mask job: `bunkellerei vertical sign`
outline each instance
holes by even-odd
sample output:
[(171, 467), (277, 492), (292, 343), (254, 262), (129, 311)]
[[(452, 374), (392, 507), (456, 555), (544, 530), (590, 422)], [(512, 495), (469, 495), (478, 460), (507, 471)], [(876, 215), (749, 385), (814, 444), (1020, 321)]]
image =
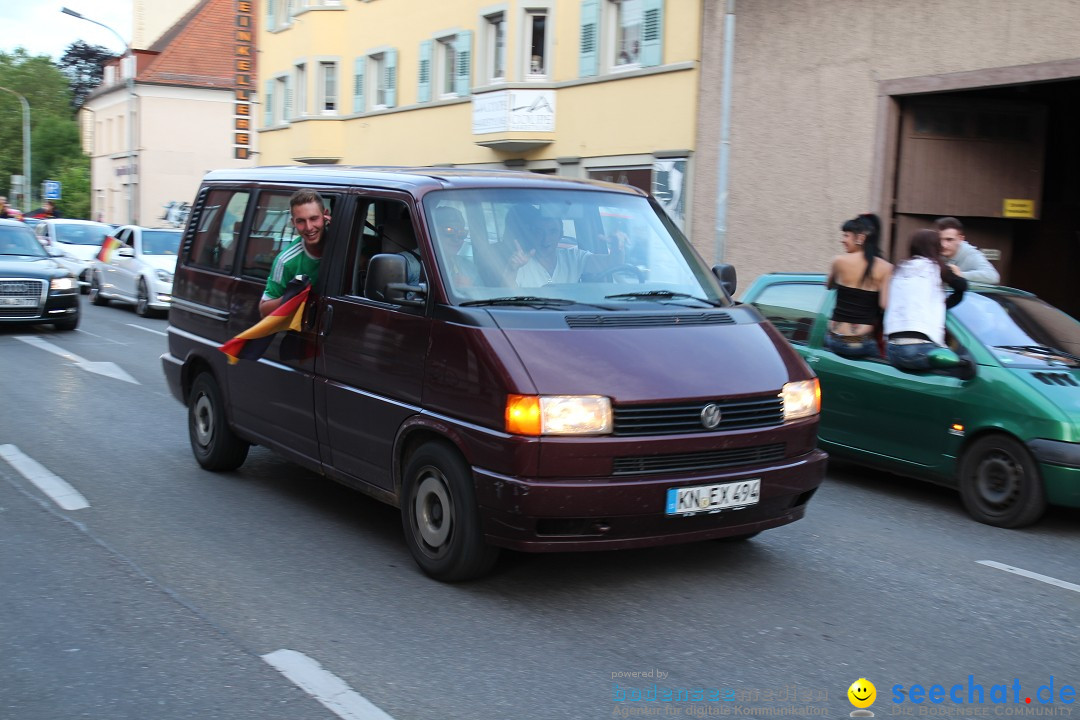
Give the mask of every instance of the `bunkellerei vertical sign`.
[(251, 154), (251, 91), (253, 81), (255, 56), (254, 51), (253, 0), (236, 0), (235, 71), (234, 155), (235, 159), (248, 159)]

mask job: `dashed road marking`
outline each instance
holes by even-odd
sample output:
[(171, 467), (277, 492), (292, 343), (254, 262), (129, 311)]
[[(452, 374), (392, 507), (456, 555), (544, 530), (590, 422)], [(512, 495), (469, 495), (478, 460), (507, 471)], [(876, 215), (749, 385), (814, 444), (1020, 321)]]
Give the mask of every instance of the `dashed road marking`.
[(0, 445), (0, 456), (25, 478), (48, 496), (62, 508), (66, 510), (75, 510), (87, 508), (90, 504), (84, 496), (68, 483), (51, 472), (39, 463), (23, 453), (14, 445)]
[(167, 333), (156, 330), (132, 323), (126, 323), (131, 327), (146, 331), (152, 333), (167, 337)]
[(39, 348), (68, 360), (80, 368), (89, 372), (113, 378), (134, 384), (142, 384), (113, 362), (103, 362), (89, 361), (56, 345), (35, 336), (18, 335), (13, 338)]
[(983, 560), (976, 563), (1007, 572), (1043, 582), (1058, 587), (1076, 592), (1080, 592), (1080, 585), (1061, 580), (1052, 577), (993, 561)]
[(393, 720), (392, 717), (350, 688), (343, 680), (326, 670), (315, 660), (297, 651), (286, 649), (281, 649), (262, 656), (265, 661), (335, 714), (345, 720)]

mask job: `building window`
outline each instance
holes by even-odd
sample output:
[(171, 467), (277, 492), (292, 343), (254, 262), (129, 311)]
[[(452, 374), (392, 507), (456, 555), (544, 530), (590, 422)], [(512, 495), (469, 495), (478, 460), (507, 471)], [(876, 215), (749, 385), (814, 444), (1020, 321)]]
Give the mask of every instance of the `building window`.
[(436, 82), (436, 95), (452, 95), (455, 90), (455, 80), (457, 69), (457, 39), (454, 34), (437, 39), (435, 61), (437, 69), (435, 74)]
[(337, 113), (338, 99), (337, 62), (319, 62), (320, 81), (319, 85), (321, 93), (319, 103), (321, 113), (325, 115), (332, 115)]
[(548, 38), (548, 17), (546, 9), (526, 9), (524, 22), (525, 38), (523, 45), (526, 54), (524, 66), (526, 79), (546, 79), (549, 73), (547, 44)]
[(628, 66), (637, 67), (640, 63), (642, 42), (642, 0), (609, 0), (611, 7), (610, 15), (613, 21), (611, 25), (614, 36), (610, 46), (612, 50), (611, 66), (615, 68)]
[(268, 99), (271, 104), (271, 124), (275, 125), (289, 122), (292, 116), (292, 105), (293, 101), (291, 84), (287, 76), (279, 76), (273, 79), (273, 87), (272, 98)]
[(485, 16), (486, 25), (485, 44), (487, 56), (486, 68), (488, 82), (496, 82), (503, 81), (506, 76), (505, 58), (506, 54), (506, 44), (505, 33), (506, 27), (505, 16), (502, 12)]
[(306, 103), (306, 64), (302, 63), (298, 63), (295, 67), (295, 78), (294, 83), (295, 93), (292, 99), (292, 112), (289, 117), (301, 117), (307, 114)]

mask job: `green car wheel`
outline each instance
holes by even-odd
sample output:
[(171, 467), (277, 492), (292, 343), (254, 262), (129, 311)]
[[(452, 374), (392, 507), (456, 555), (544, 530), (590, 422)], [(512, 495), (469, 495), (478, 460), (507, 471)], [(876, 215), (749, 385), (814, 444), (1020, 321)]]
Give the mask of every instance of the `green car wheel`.
[(982, 437), (974, 442), (964, 454), (961, 465), (960, 490), (965, 509), (978, 521), (1003, 528), (1017, 528), (1032, 524), (1042, 516), (1046, 508), (1045, 495), (1041, 476), (1037, 465), (1024, 445), (1011, 437), (999, 434)]

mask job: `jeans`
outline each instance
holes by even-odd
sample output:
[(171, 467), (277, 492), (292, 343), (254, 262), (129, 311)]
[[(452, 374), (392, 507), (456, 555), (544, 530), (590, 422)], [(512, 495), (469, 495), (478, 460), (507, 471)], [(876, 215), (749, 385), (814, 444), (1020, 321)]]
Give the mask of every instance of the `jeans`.
[(929, 351), (942, 347), (930, 341), (922, 342), (903, 344), (888, 342), (886, 347), (888, 360), (894, 366), (902, 369), (917, 370), (923, 370), (931, 367), (928, 355)]
[(880, 357), (879, 345), (872, 336), (846, 336), (838, 335), (832, 332), (827, 332), (823, 343), (827, 349), (840, 356), (849, 358)]

